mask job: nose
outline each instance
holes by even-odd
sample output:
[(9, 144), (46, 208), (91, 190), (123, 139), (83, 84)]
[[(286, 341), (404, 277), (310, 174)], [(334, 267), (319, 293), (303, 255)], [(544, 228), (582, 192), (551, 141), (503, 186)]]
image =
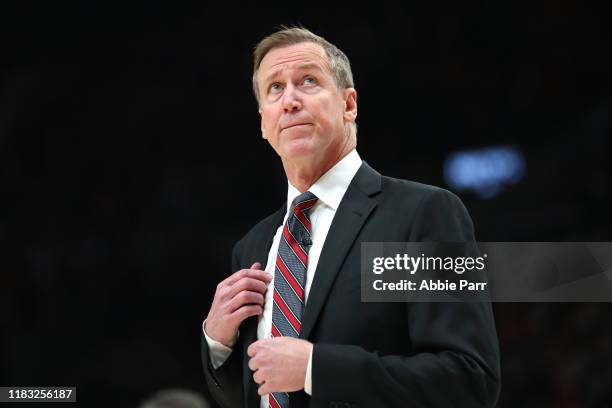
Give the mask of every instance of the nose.
[(283, 95), (282, 106), (285, 112), (289, 112), (296, 111), (300, 110), (302, 108), (302, 104), (300, 99), (296, 92), (296, 88), (292, 85), (288, 85), (285, 90)]

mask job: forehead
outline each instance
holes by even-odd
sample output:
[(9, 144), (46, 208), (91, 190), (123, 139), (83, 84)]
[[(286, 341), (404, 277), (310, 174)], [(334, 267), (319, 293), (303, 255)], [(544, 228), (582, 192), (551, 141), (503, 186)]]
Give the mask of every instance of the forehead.
[(317, 44), (308, 42), (304, 42), (280, 48), (273, 48), (265, 55), (260, 64), (258, 75), (260, 81), (278, 74), (285, 70), (295, 68), (306, 65), (313, 65), (317, 66), (322, 70), (327, 73), (331, 72), (328, 59), (323, 47)]

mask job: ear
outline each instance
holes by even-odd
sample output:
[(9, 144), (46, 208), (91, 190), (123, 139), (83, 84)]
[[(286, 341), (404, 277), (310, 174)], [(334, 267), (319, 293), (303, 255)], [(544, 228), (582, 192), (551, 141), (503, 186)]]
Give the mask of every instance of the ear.
[(355, 122), (357, 115), (357, 91), (353, 88), (346, 88), (344, 91), (344, 101), (345, 107), (343, 115), (345, 121), (350, 122)]

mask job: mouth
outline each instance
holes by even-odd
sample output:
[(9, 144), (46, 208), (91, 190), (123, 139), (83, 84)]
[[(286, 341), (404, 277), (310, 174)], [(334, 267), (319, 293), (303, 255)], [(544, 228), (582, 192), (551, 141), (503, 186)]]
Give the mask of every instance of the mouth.
[(286, 127), (282, 129), (283, 131), (291, 128), (295, 128), (300, 127), (309, 126), (313, 125), (310, 123), (297, 123), (299, 124), (294, 124)]

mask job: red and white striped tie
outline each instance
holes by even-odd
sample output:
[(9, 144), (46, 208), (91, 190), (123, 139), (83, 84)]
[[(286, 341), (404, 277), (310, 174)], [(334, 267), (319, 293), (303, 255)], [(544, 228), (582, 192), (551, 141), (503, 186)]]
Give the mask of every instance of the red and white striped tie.
[[(308, 254), (311, 243), (311, 226), (309, 212), (319, 199), (312, 193), (308, 191), (296, 197), (292, 204), (293, 210), (289, 215), (283, 229), (277, 256), (274, 280), (272, 331), (272, 337), (278, 337), (283, 336), (298, 337), (301, 330), (302, 313), (305, 302), (305, 293), (306, 273), (308, 262)], [(274, 408), (286, 408), (290, 406), (288, 393), (283, 392), (269, 394), (269, 407)]]

